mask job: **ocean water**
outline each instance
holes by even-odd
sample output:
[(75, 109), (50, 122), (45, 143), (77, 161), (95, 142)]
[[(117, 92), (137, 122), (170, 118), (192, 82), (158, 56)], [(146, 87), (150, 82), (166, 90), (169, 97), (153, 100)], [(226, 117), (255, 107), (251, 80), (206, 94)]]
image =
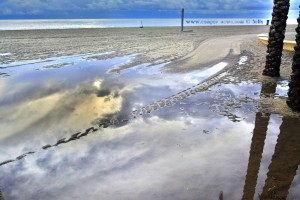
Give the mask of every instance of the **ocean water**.
[[(176, 19), (60, 19), (38, 20), (0, 20), (0, 30), (29, 30), (52, 29), (66, 29), (89, 28), (110, 28), (133, 27), (140, 27), (142, 23), (144, 27), (175, 27), (181, 25), (181, 19)], [(238, 25), (265, 25), (268, 19), (184, 19), (185, 26), (215, 26)], [(297, 20), (289, 20), (288, 23), (291, 24), (295, 24)]]

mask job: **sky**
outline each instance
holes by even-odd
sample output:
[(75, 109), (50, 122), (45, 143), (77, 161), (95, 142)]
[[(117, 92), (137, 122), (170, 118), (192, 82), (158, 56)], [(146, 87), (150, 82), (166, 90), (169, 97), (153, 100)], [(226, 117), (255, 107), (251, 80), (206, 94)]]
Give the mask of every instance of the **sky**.
[[(0, 19), (66, 19), (105, 18), (176, 18), (180, 17), (180, 9), (184, 6), (186, 13), (186, 17), (191, 18), (270, 18), (273, 6), (273, 0), (0, 0)], [(298, 0), (291, 0), (291, 5), (289, 18), (298, 18), (299, 4)]]

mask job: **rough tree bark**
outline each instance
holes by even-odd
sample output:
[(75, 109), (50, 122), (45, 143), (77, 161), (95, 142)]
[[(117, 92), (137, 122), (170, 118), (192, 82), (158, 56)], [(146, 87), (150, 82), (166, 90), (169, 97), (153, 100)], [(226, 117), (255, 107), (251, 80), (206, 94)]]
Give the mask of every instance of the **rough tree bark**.
[(289, 84), (288, 100), (287, 101), (288, 106), (292, 108), (292, 109), (296, 111), (300, 111), (300, 14), (298, 20), (297, 18), (298, 23), (298, 27), (296, 29), (297, 34), (296, 36), (296, 40), (295, 53), (293, 59), (292, 70), (291, 81)]
[(269, 40), (266, 61), (266, 65), (264, 71), (263, 70), (263, 75), (273, 77), (279, 77), (280, 75), (280, 69), (282, 53), (283, 45), (283, 41), (285, 37), (286, 23), (286, 22), (288, 18), (288, 14), (290, 5), (290, 1), (288, 0), (274, 0), (274, 5), (273, 9), (271, 27), (270, 25)]

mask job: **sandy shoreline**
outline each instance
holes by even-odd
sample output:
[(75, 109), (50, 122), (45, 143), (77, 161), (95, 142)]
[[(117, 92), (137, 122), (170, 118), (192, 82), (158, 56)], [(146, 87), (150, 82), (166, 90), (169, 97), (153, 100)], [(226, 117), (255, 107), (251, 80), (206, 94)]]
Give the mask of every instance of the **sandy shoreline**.
[[(256, 35), (262, 33), (267, 33), (269, 27), (265, 26), (227, 26), (225, 27), (191, 27), (192, 32), (187, 32), (181, 33), (177, 27), (171, 28), (146, 28), (142, 29), (132, 28), (92, 29), (56, 30), (40, 30), (8, 31), (0, 31), (0, 38), (1, 50), (0, 63), (8, 63), (20, 60), (30, 60), (85, 53), (95, 53), (114, 52), (113, 54), (98, 56), (97, 59), (102, 59), (133, 54), (139, 54), (133, 61), (114, 70), (117, 71), (144, 63), (148, 63), (157, 64), (171, 62), (166, 68), (166, 71), (171, 72), (191, 71), (203, 67), (208, 67), (222, 60), (231, 54), (237, 56), (243, 51), (250, 51), (258, 55), (265, 53), (264, 47), (259, 48), (258, 42), (255, 41), (258, 45), (256, 49), (250, 49), (245, 44), (241, 49), (240, 45), (252, 39), (256, 39)], [(295, 26), (290, 26), (286, 29), (288, 33), (293, 32)], [(294, 37), (287, 36), (289, 39)]]
[[(187, 32), (181, 33), (178, 28), (147, 28), (141, 29), (131, 28), (99, 29), (52, 30), (20, 31), (0, 31), (0, 35), (1, 53), (10, 53), (12, 55), (0, 56), (0, 63), (12, 62), (18, 60), (24, 60), (43, 59), (56, 56), (77, 54), (84, 53), (97, 53), (114, 51), (115, 53), (110, 55), (110, 57), (133, 54), (141, 54), (127, 66), (120, 66), (120, 69), (129, 67), (146, 62), (155, 64), (176, 61), (173, 68), (179, 65), (178, 69), (171, 69), (170, 71), (181, 71), (184, 64), (184, 70), (191, 70), (197, 68), (197, 63), (204, 64), (210, 63), (214, 60), (222, 59), (228, 54), (228, 50), (235, 44), (238, 46), (237, 42), (232, 42), (233, 38), (240, 43), (245, 40), (245, 34), (253, 38), (256, 34), (268, 32), (268, 26), (232, 26), (230, 27), (192, 27), (193, 32)], [(287, 33), (293, 31), (293, 27), (288, 27)], [(203, 54), (203, 47), (208, 55)], [(107, 56), (101, 56), (99, 59), (107, 58)], [(186, 62), (188, 57), (194, 57)], [(239, 49), (236, 54), (240, 53)], [(202, 54), (197, 56), (195, 54)]]

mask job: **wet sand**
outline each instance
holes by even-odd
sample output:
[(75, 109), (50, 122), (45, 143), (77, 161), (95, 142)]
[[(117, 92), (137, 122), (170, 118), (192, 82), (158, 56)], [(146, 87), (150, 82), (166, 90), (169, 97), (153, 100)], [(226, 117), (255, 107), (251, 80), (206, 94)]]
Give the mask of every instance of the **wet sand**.
[[(193, 27), (193, 32), (186, 32), (182, 33), (178, 32), (178, 28), (164, 28), (124, 29), (86, 29), (64, 30), (10, 31), (0, 31), (1, 52), (8, 52), (13, 54), (0, 58), (2, 62), (11, 62), (17, 60), (30, 60), (64, 55), (68, 55), (84, 53), (97, 53), (115, 51), (115, 55), (140, 54), (135, 61), (135, 63), (148, 62), (162, 62), (173, 61), (177, 59), (183, 60), (186, 56), (190, 57), (194, 50), (199, 51), (200, 44), (208, 47), (210, 46), (214, 49), (222, 52), (216, 52), (215, 56), (211, 51), (209, 56), (223, 57), (228, 54), (227, 48), (232, 47), (236, 42), (232, 43), (226, 38), (222, 39), (222, 37), (232, 37), (237, 41), (241, 41), (245, 34), (252, 34), (267, 33), (269, 27), (261, 26), (247, 26), (243, 27)], [(200, 55), (202, 60), (207, 56)], [(217, 43), (213, 40), (217, 38)], [(237, 50), (235, 53), (239, 53)]]
[[(299, 126), (299, 115), (293, 112), (285, 105), (292, 57), (292, 53), (283, 53), (282, 78), (272, 79), (261, 76), (265, 61), (266, 49), (256, 38), (256, 34), (268, 32), (268, 26), (252, 27), (203, 27), (193, 28), (193, 32), (179, 32), (177, 28), (51, 30), (45, 31), (0, 31), (1, 53), (0, 90), (3, 95), (0, 99), (0, 127), (2, 131), (0, 138), (0, 190), (5, 199), (156, 199), (217, 199), (222, 192), (225, 199), (258, 199), (260, 194), (267, 199), (285, 198), (299, 199), (300, 175), (298, 170), (300, 146), (297, 137)], [(293, 27), (288, 27), (288, 32), (292, 32)]]

